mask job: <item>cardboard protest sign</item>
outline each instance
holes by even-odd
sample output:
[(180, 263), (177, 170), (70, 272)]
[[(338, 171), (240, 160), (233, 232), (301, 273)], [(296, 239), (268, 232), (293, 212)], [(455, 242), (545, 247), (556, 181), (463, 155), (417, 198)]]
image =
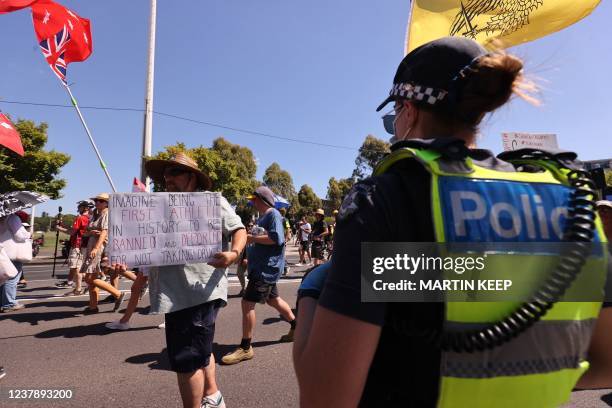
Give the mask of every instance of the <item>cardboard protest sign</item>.
[(519, 133), (513, 132), (515, 133), (502, 133), (502, 142), (504, 151), (512, 151), (525, 148), (542, 149), (558, 149), (557, 134)]
[(222, 238), (220, 193), (201, 192), (191, 193), (121, 193), (111, 194), (109, 205), (109, 238), (107, 250), (111, 264), (120, 263), (133, 267), (144, 266), (157, 266), (207, 262), (216, 253), (221, 251)]

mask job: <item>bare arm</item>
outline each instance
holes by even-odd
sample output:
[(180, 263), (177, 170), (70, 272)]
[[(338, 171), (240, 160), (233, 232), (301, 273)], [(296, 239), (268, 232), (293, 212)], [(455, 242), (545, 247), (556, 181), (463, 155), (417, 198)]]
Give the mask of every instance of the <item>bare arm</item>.
[(108, 234), (108, 229), (103, 229), (105, 230), (100, 231), (95, 245), (90, 252), (89, 256), (91, 259), (95, 258), (96, 254), (101, 250), (103, 245), (107, 238)]
[[(304, 297), (300, 302), (293, 354), (294, 365), (298, 379), (300, 392), (300, 405), (306, 407), (354, 407), (358, 405), (367, 377), (370, 366), (380, 338), (381, 327), (344, 316), (316, 305), (316, 300)], [(356, 359), (357, 354), (360, 358)]]
[(254, 243), (266, 245), (276, 245), (278, 244), (267, 235), (255, 236), (249, 234), (248, 236), (247, 234), (247, 242), (250, 243)]

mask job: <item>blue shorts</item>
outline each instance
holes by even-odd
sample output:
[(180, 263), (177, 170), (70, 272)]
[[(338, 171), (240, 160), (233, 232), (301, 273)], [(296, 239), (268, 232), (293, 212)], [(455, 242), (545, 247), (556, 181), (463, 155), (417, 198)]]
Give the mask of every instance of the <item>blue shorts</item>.
[(177, 311), (165, 314), (167, 351), (172, 371), (179, 373), (189, 373), (209, 365), (215, 330), (215, 321), (222, 302), (221, 299)]

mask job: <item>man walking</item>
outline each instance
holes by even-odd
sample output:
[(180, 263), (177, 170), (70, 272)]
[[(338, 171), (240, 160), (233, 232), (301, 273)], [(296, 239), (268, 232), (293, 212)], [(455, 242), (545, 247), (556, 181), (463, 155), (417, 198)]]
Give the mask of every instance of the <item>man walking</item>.
[(94, 206), (88, 201), (84, 200), (77, 203), (77, 210), (79, 215), (75, 218), (71, 228), (67, 228), (61, 225), (56, 226), (57, 230), (66, 233), (70, 235), (70, 249), (68, 258), (69, 266), (69, 275), (66, 281), (56, 284), (57, 288), (69, 288), (75, 286), (75, 289), (68, 294), (82, 294), (82, 274), (79, 273), (84, 259), (84, 252), (83, 248), (87, 246), (87, 242), (83, 239), (83, 235), (86, 230), (89, 223), (89, 216), (90, 210)]
[(295, 327), (295, 317), (290, 307), (279, 295), (276, 283), (280, 277), (285, 263), (284, 254), (285, 237), (281, 214), (274, 207), (274, 193), (266, 186), (261, 186), (256, 189), (251, 198), (253, 205), (261, 215), (254, 230), (258, 232), (247, 235), (247, 242), (253, 243), (248, 252), (248, 283), (242, 300), (243, 326), (242, 340), (239, 347), (233, 352), (223, 357), (222, 362), (226, 364), (235, 364), (253, 358), (254, 354), (251, 344), (256, 320), (255, 309), (256, 303), (266, 303), (276, 309), (291, 325), (289, 333), (281, 338), (281, 341), (293, 341), (293, 334)]
[[(213, 408), (222, 408), (226, 406), (215, 381), (215, 362), (212, 349), (216, 318), (219, 308), (226, 305), (228, 284), (227, 275), (227, 267), (237, 260), (246, 243), (246, 232), (241, 221), (225, 198), (221, 197), (221, 221), (223, 240), (223, 251), (214, 255), (211, 262), (148, 268), (151, 306), (151, 313), (165, 313), (167, 350), (171, 368), (177, 375), (180, 394), (185, 408), (199, 408), (203, 406)], [(201, 171), (194, 160), (183, 153), (179, 153), (171, 160), (149, 160), (146, 164), (146, 171), (155, 182), (169, 192), (186, 192), (205, 191), (211, 188), (212, 182), (207, 174)], [(231, 236), (231, 250), (228, 250), (228, 240)]]
[[(296, 266), (310, 265), (312, 262), (310, 251), (310, 240), (311, 226), (308, 222), (305, 215), (303, 216), (298, 226), (298, 234), (300, 242), (300, 262)], [(306, 263), (306, 254), (308, 257), (308, 263)]]
[(315, 213), (315, 221), (312, 228), (312, 250), (311, 254), (314, 259), (314, 265), (317, 266), (325, 262), (324, 253), (324, 240), (325, 236), (329, 234), (327, 224), (324, 220), (324, 209), (318, 209)]

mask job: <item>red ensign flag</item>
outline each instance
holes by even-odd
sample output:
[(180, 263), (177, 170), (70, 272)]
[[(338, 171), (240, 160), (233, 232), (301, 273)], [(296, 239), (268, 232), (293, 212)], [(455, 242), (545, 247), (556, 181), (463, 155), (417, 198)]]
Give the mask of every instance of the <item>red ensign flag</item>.
[(21, 142), (21, 138), (19, 133), (14, 127), (10, 121), (5, 115), (0, 113), (0, 144), (13, 151), (21, 156), (25, 155), (24, 154), (24, 150)]
[(0, 14), (2, 14), (22, 9), (30, 6), (39, 0), (0, 0)]
[(61, 80), (65, 81), (67, 65), (72, 62), (84, 61), (92, 52), (92, 43), (90, 21), (79, 16), (70, 10), (49, 0), (42, 0), (32, 5), (33, 23), (40, 47), (47, 61), (54, 72)]
[(134, 177), (132, 189), (132, 192), (146, 192), (146, 187), (138, 178)]

